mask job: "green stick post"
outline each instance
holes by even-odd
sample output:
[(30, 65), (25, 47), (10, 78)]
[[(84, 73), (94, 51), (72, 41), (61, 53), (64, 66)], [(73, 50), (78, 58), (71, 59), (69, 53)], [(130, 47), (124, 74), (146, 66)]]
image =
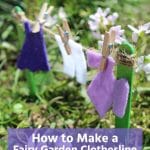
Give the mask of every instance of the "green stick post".
[(37, 92), (36, 81), (34, 77), (34, 73), (28, 70), (25, 71), (27, 82), (28, 82), (28, 86), (30, 90), (30, 95), (32, 96), (36, 96)]
[[(130, 113), (131, 109), (132, 93), (132, 87), (133, 81), (134, 71), (133, 67), (129, 67), (125, 65), (121, 64), (118, 64), (117, 67), (117, 79), (123, 78), (127, 79), (130, 87), (128, 99), (128, 101), (125, 114), (123, 118), (116, 117), (115, 120), (115, 127), (118, 128), (130, 128)], [(135, 53), (135, 50), (133, 46), (127, 42), (123, 42), (125, 43), (122, 43), (119, 49), (121, 50), (119, 51), (124, 50), (125, 50), (126, 53), (130, 55)]]

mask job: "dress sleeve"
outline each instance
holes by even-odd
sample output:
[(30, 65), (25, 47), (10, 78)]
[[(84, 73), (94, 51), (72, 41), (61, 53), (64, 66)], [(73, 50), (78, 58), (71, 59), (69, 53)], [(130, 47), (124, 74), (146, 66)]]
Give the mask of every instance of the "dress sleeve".
[(89, 50), (86, 52), (87, 58), (87, 63), (89, 67), (94, 68), (98, 68), (100, 64), (101, 58), (102, 57), (100, 53), (99, 55), (98, 53), (91, 50)]
[(31, 31), (31, 27), (29, 22), (27, 21), (25, 21), (24, 24), (25, 31), (26, 33), (30, 33)]

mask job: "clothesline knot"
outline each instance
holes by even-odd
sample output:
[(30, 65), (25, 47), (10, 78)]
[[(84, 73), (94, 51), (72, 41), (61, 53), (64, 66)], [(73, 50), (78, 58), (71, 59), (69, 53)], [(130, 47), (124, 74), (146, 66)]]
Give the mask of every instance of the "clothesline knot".
[(127, 66), (130, 67), (134, 67), (136, 63), (134, 62), (136, 62), (135, 57), (135, 55), (130, 55), (128, 54), (124, 51), (117, 51), (116, 54), (116, 60), (118, 64), (122, 64)]

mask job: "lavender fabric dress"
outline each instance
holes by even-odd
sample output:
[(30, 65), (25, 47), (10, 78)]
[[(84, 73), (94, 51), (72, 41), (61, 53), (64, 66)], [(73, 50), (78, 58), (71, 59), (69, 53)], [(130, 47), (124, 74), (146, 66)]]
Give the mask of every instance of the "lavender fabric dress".
[(29, 22), (25, 22), (24, 24), (26, 37), (25, 36), (25, 41), (22, 48), (21, 53), (18, 59), (17, 63), (17, 67), (22, 70), (24, 69), (28, 69), (33, 72), (38, 71), (49, 71), (50, 69), (49, 63), (48, 62), (46, 46), (43, 36), (43, 32), (41, 27), (40, 30), (40, 31), (36, 33), (32, 33), (31, 28)]
[[(87, 92), (92, 102), (96, 108), (100, 116), (100, 117), (104, 117), (111, 107), (112, 107), (113, 111), (117, 117), (122, 117), (124, 116), (128, 98), (129, 90), (129, 85), (127, 80), (125, 79), (116, 80), (113, 73), (113, 68), (115, 64), (115, 63), (112, 57), (108, 57), (107, 63), (107, 67), (106, 68), (103, 72), (99, 72), (90, 84), (87, 90)], [(95, 52), (89, 50), (88, 52), (87, 50), (87, 56), (88, 66), (92, 68), (98, 68), (100, 64), (100, 61), (102, 57), (101, 55)]]

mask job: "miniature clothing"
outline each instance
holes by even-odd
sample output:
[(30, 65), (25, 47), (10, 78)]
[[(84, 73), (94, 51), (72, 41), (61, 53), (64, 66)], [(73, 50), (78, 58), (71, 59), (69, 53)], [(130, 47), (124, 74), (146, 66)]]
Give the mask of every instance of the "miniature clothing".
[(64, 73), (65, 73), (71, 77), (74, 77), (75, 73), (75, 66), (73, 58), (72, 60), (72, 55), (68, 55), (66, 52), (64, 45), (60, 37), (61, 36), (55, 35), (55, 38), (60, 50), (63, 60), (63, 66), (64, 64), (63, 69)]
[[(113, 111), (117, 117), (123, 117), (125, 113), (125, 110), (127, 105), (129, 90), (129, 85), (127, 80), (125, 79), (116, 80), (113, 73), (113, 68), (115, 64), (115, 63), (112, 57), (108, 57), (106, 69), (102, 72), (100, 72), (98, 73), (90, 84), (87, 90), (87, 92), (92, 102), (96, 108), (100, 116), (100, 117), (104, 117), (111, 107), (113, 107)], [(87, 51), (87, 56), (88, 66), (92, 68), (97, 68), (100, 66), (100, 62), (102, 58), (102, 55), (92, 51)]]
[(86, 60), (84, 54), (82, 50), (82, 45), (81, 45), (77, 43), (72, 40), (69, 40), (69, 43), (68, 43), (71, 49), (71, 53), (72, 54), (68, 55), (64, 46), (64, 44), (61, 39), (59, 35), (55, 35), (55, 38), (61, 52), (63, 60), (63, 65), (64, 65), (63, 69), (64, 73), (65, 73), (71, 77), (72, 77), (76, 76), (77, 81), (82, 84), (85, 84), (86, 83), (87, 69)]
[(35, 33), (32, 32), (29, 22), (24, 22), (25, 31), (25, 35), (26, 35), (24, 43), (22, 48), (21, 53), (18, 59), (17, 63), (17, 67), (22, 70), (24, 69), (28, 69), (32, 71), (32, 72), (39, 71), (48, 71), (50, 70), (50, 66), (48, 61), (47, 54), (46, 45), (44, 40), (42, 28), (40, 28), (40, 31)]

